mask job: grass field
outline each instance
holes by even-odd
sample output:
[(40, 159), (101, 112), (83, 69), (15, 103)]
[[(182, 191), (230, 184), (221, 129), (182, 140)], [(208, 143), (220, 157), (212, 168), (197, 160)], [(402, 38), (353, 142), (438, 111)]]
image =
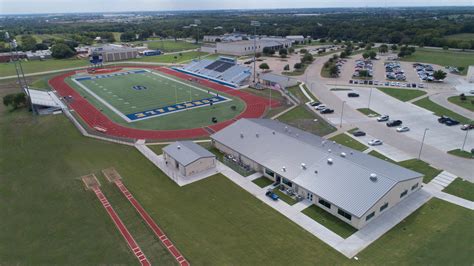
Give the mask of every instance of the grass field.
[(448, 35), (443, 38), (450, 40), (456, 40), (469, 41), (474, 39), (474, 33), (460, 33), (462, 34), (458, 34)]
[(335, 141), (338, 143), (356, 150), (361, 151), (368, 149), (368, 146), (367, 146), (363, 144), (351, 137), (344, 133), (340, 133), (342, 134), (339, 134), (330, 138), (329, 140)]
[[(32, 61), (22, 62), (22, 66), (25, 74), (55, 70), (69, 68), (88, 66), (88, 60), (68, 59), (49, 59), (51, 60), (39, 61)], [(15, 69), (13, 63), (0, 63), (0, 76), (7, 76), (16, 75)]]
[(435, 103), (428, 98), (430, 97), (426, 97), (421, 99), (414, 102), (413, 101), (414, 104), (431, 111), (436, 115), (439, 116), (445, 115), (443, 116), (448, 116), (455, 119), (464, 124), (466, 124), (470, 122), (471, 121), (467, 118), (461, 115), (441, 106)]
[[(471, 244), (474, 237), (472, 228), (473, 212), (469, 210), (435, 199), (431, 201), (358, 255), (359, 261), (349, 260), (222, 176), (217, 175), (184, 187), (179, 187), (132, 147), (116, 145), (82, 137), (64, 116), (32, 117), (24, 111), (8, 112), (0, 107), (0, 168), (2, 175), (0, 190), (2, 224), (6, 229), (0, 235), (0, 260), (4, 264), (69, 264), (94, 265), (119, 264), (136, 265), (136, 261), (103, 208), (92, 193), (84, 191), (79, 176), (114, 166), (120, 173), (129, 189), (193, 265), (255, 265), (267, 261), (274, 265), (314, 265), (315, 261), (321, 265), (365, 264), (444, 265), (472, 265), (474, 250)], [(113, 204), (121, 205), (110, 195)]]
[(447, 187), (443, 189), (443, 193), (444, 192), (466, 199), (472, 201), (474, 201), (474, 184), (468, 181), (465, 181), (460, 178), (457, 178)]
[(416, 48), (416, 52), (413, 54), (402, 59), (404, 61), (416, 62), (420, 62), (440, 65), (441, 66), (448, 66), (465, 67), (464, 71), (461, 73), (466, 76), (468, 66), (474, 62), (474, 53), (465, 52), (449, 51), (439, 49), (420, 48)]
[(417, 159), (412, 159), (404, 161), (403, 161), (396, 163), (401, 166), (412, 170), (423, 174), (424, 175), (423, 180), (424, 183), (427, 183), (431, 181), (431, 180), (442, 172), (442, 170), (437, 169), (431, 166), (427, 163), (421, 160)]
[(474, 159), (474, 155), (471, 153), (467, 151), (459, 149), (456, 149), (448, 151), (449, 154), (460, 157), (470, 159)]
[(350, 236), (358, 230), (354, 228), (340, 219), (331, 214), (324, 210), (320, 207), (315, 205), (311, 205), (311, 206), (303, 210), (302, 213), (303, 213), (325, 227), (342, 237), (346, 238)]
[(448, 98), (448, 101), (459, 106), (471, 111), (474, 112), (474, 96), (466, 96), (466, 100), (462, 101), (459, 96), (453, 96)]
[(357, 109), (357, 110), (365, 115), (369, 116), (370, 115), (374, 115), (378, 116), (381, 115), (376, 112), (368, 108), (361, 108)]
[(335, 128), (323, 119), (316, 114), (309, 110), (303, 105), (299, 105), (290, 111), (284, 114), (276, 119), (280, 121), (288, 124), (298, 128), (312, 133), (320, 136), (324, 136), (333, 132), (336, 130)]
[(150, 49), (157, 49), (161, 50), (165, 52), (174, 52), (186, 50), (195, 49), (199, 47), (199, 46), (193, 43), (185, 42), (185, 41), (163, 40), (164, 41), (158, 40), (151, 40), (143, 43), (149, 46), (147, 47)]
[(383, 160), (388, 161), (386, 162), (396, 163), (396, 162), (380, 153), (375, 150), (373, 150), (368, 153), (368, 154)]
[(376, 88), (379, 90), (401, 101), (405, 102), (416, 98), (422, 96), (426, 94), (426, 92), (424, 91), (413, 89), (404, 89), (384, 88)]
[[(95, 79), (96, 85), (90, 80), (82, 81), (88, 88), (92, 90), (101, 98), (110, 104), (124, 114), (134, 113), (161, 107), (172, 104), (185, 102), (190, 100), (197, 100), (213, 96), (207, 93), (208, 88), (200, 87), (202, 91), (150, 73), (144, 74), (132, 74), (110, 78)], [(209, 106), (204, 106), (192, 109), (128, 123), (124, 119), (82, 88), (70, 80), (66, 81), (82, 95), (87, 97), (87, 100), (100, 109), (112, 120), (120, 124), (130, 127), (146, 129), (180, 129), (206, 126), (212, 124), (211, 118), (216, 117), (219, 122), (231, 119), (243, 111), (245, 107), (245, 103), (237, 98), (222, 94), (218, 94), (233, 100)], [(137, 84), (148, 88), (144, 90), (135, 90), (131, 88)], [(235, 106), (235, 111), (230, 107)], [(195, 83), (193, 86), (199, 87)], [(214, 91), (209, 89), (210, 93)], [(159, 74), (168, 77), (164, 74)]]

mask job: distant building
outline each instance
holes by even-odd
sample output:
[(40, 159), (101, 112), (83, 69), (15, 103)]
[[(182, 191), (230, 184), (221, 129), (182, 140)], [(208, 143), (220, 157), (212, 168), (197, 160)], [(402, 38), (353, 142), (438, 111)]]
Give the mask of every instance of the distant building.
[(26, 52), (27, 59), (30, 60), (43, 60), (52, 58), (52, 52), (49, 50), (39, 50), (34, 52), (30, 51)]
[(356, 228), (361, 228), (420, 189), (422, 185), (423, 175), (413, 171), (364, 153), (352, 149), (277, 121), (269, 119), (242, 119), (211, 135), (213, 146), (225, 154), (230, 155), (239, 162), (258, 172), (278, 185), (283, 186), (286, 191), (307, 200), (345, 222)]
[(277, 51), (282, 48), (288, 48), (292, 46), (292, 41), (284, 38), (274, 37), (265, 37), (259, 38), (256, 41), (252, 40), (247, 40), (228, 42), (217, 42), (214, 44), (203, 45), (201, 48), (201, 51), (211, 53), (217, 53), (237, 56), (248, 55), (252, 54), (255, 52), (263, 52), (264, 47), (268, 47), (273, 50)]
[(179, 141), (171, 144), (163, 148), (163, 155), (165, 162), (166, 166), (174, 170), (179, 172), (183, 177), (191, 176), (203, 172), (216, 167), (216, 156), (201, 146), (191, 141)]
[(105, 45), (94, 47), (89, 48), (89, 55), (94, 55), (98, 56), (101, 55), (104, 62), (120, 61), (121, 60), (133, 59), (137, 57), (141, 51), (147, 50), (147, 47), (134, 47), (122, 45), (110, 44), (105, 44)]
[(297, 79), (292, 78), (287, 76), (280, 75), (272, 73), (263, 73), (265, 74), (260, 74), (259, 78), (261, 86), (268, 88), (276, 88), (281, 89), (291, 87), (297, 85), (298, 83)]
[(304, 43), (305, 39), (305, 37), (301, 35), (289, 35), (291, 36), (286, 36), (286, 39), (291, 40), (293, 43), (298, 44)]
[[(0, 53), (0, 62), (6, 63), (4, 62), (10, 62), (12, 60), (13, 56), (10, 52), (5, 52), (7, 53)], [(18, 58), (21, 59), (25, 59), (27, 58), (26, 53), (22, 52), (18, 52)]]

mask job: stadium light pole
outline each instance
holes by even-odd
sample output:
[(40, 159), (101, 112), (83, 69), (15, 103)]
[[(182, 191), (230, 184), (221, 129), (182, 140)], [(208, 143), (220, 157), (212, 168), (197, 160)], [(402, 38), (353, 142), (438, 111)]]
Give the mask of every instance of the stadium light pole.
[(257, 36), (256, 33), (257, 27), (261, 26), (259, 21), (251, 21), (251, 26), (255, 27), (254, 28), (254, 56), (253, 60), (254, 64), (253, 75), (253, 79), (254, 85), (256, 82), (256, 40)]
[(426, 128), (425, 128), (421, 144), (419, 152), (418, 159), (422, 158), (421, 157), (422, 150), (426, 134), (426, 132), (430, 129)]
[[(198, 46), (199, 42), (199, 25), (201, 24), (201, 20), (197, 19), (196, 20), (195, 18), (194, 23), (192, 26), (196, 28), (197, 34), (196, 43)], [(200, 60), (200, 48), (198, 48), (198, 60)]]
[[(461, 148), (461, 151), (463, 151), (466, 143), (469, 131), (470, 131), (468, 127), (466, 130), (465, 138), (464, 136), (463, 144)], [(470, 125), (472, 124), (472, 121), (471, 121), (467, 124)]]
[(370, 109), (371, 98), (372, 94), (373, 87), (370, 88), (369, 96), (368, 105), (368, 109)]

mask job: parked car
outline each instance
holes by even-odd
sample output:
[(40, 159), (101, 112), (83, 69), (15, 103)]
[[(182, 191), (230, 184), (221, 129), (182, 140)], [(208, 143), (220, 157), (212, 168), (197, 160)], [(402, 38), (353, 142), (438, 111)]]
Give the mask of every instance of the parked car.
[(470, 90), (469, 92), (470, 94), (474, 94), (474, 90)]
[(474, 129), (474, 124), (466, 124), (462, 126), (461, 125), (461, 130), (465, 130), (463, 131)]
[(383, 143), (382, 141), (377, 139), (372, 139), (374, 140), (371, 140), (367, 143), (371, 146), (375, 146), (382, 145)]
[(418, 86), (418, 88), (424, 88), (424, 84), (423, 83), (419, 83)]
[(361, 136), (365, 136), (367, 134), (363, 131), (359, 130), (352, 132), (352, 135), (357, 137)]
[(451, 118), (449, 119), (447, 119), (444, 124), (448, 126), (458, 125), (460, 122)]
[(334, 113), (334, 110), (329, 108), (326, 108), (322, 110), (319, 112), (322, 114), (327, 114)]
[(269, 190), (264, 194), (273, 200), (276, 201), (279, 199), (279, 196), (272, 191), (270, 190)]
[(377, 119), (378, 122), (382, 122), (387, 121), (389, 120), (389, 116), (387, 115), (381, 115), (383, 116), (379, 116)]
[(353, 84), (355, 82), (353, 80), (349, 80), (349, 84)]
[(321, 104), (315, 107), (317, 108), (314, 109), (318, 110), (322, 110), (327, 108), (327, 106), (325, 104)]
[(348, 97), (359, 97), (359, 94), (354, 92), (349, 92), (348, 95)]
[(400, 120), (393, 120), (388, 122), (385, 124), (389, 127), (394, 127), (398, 126), (402, 124), (402, 121)]
[(314, 102), (310, 103), (310, 105), (315, 107), (320, 105), (323, 103), (319, 102), (315, 101), (317, 102)]
[(402, 126), (404, 127), (399, 127), (395, 130), (398, 132), (406, 132), (410, 130), (407, 126)]

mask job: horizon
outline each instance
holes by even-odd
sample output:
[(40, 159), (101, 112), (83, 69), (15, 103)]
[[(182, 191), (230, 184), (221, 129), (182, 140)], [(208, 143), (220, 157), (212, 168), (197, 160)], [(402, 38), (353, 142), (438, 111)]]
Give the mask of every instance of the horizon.
[[(91, 0), (84, 0), (80, 6), (74, 6), (75, 1), (47, 0), (39, 2), (32, 0), (2, 0), (0, 4), (0, 15), (4, 16), (13, 15), (31, 15), (54, 14), (108, 13), (139, 12), (172, 12), (226, 10), (267, 10), (290, 9), (315, 9), (338, 8), (408, 8), (431, 7), (474, 7), (474, 0), (438, 0), (434, 1), (426, 0), (400, 0), (395, 5), (386, 0), (382, 1), (372, 0), (359, 1), (356, 5), (352, 1), (344, 0), (324, 0), (315, 5), (311, 0), (297, 0), (293, 1), (291, 6), (281, 2), (274, 3), (270, 0), (262, 0), (257, 3), (249, 1), (239, 2), (221, 2), (217, 0), (205, 0), (198, 3), (190, 0), (182, 0), (178, 1), (164, 0), (155, 1), (151, 0), (136, 0), (132, 4), (128, 1), (124, 0), (106, 0), (98, 2)], [(221, 6), (221, 8), (214, 8), (217, 6)]]

